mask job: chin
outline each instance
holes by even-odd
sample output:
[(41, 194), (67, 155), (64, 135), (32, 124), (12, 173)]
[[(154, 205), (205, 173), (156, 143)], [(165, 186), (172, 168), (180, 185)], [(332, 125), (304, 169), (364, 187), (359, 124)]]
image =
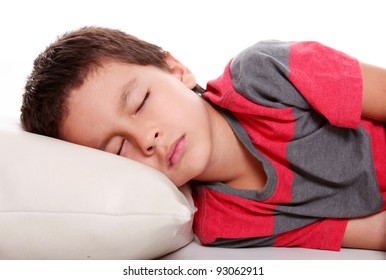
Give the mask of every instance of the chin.
[(189, 181), (184, 180), (186, 181), (177, 181), (179, 182), (172, 181), (174, 185), (178, 188), (179, 188), (185, 185), (190, 181), (188, 180)]

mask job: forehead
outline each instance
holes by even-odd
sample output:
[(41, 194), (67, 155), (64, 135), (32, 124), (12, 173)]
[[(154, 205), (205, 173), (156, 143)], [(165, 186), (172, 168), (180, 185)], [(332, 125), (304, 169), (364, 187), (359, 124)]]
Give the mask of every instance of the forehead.
[(125, 90), (125, 86), (134, 82), (132, 81), (137, 81), (136, 66), (115, 62), (107, 62), (89, 72), (82, 85), (76, 88), (69, 90), (66, 102), (66, 109), (67, 113), (64, 117), (61, 127), (61, 134), (63, 139), (73, 142), (80, 142), (73, 138), (88, 126), (103, 125), (103, 120), (109, 117), (114, 112), (110, 112), (116, 107), (117, 97)]
[[(87, 85), (87, 83), (91, 83), (100, 82), (106, 83), (108, 81), (117, 81), (122, 78), (122, 74), (126, 75), (134, 75), (136, 71), (141, 66), (126, 63), (113, 60), (105, 60), (95, 66), (91, 68), (88, 72), (81, 87)], [(113, 79), (115, 76), (117, 79)]]
[(151, 65), (145, 65), (147, 66), (126, 63), (114, 60), (105, 60), (99, 64), (89, 70), (82, 84), (78, 87), (70, 90), (69, 95), (71, 96), (75, 95), (74, 92), (78, 92), (80, 91), (84, 92), (93, 93), (100, 91), (99, 89), (105, 88), (109, 88), (112, 90), (118, 88), (129, 80), (134, 80), (143, 82), (143, 81), (147, 80), (151, 83), (151, 79), (146, 79), (151, 75), (158, 72), (168, 72), (161, 68)]
[(113, 62), (107, 62), (89, 72), (82, 85), (69, 91), (67, 103), (69, 113), (73, 112), (74, 107), (83, 105), (89, 107), (102, 103), (109, 102), (118, 94), (122, 92), (123, 88), (128, 82), (137, 81), (136, 67), (128, 64)]

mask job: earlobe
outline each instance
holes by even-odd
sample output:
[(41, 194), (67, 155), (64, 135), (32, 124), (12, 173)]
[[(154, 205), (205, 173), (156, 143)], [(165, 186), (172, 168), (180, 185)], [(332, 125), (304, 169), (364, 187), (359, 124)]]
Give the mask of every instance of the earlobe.
[(165, 61), (168, 65), (169, 67), (169, 71), (182, 82), (189, 88), (192, 89), (194, 88), (196, 84), (196, 80), (192, 72), (185, 66), (181, 63), (168, 52), (165, 52)]

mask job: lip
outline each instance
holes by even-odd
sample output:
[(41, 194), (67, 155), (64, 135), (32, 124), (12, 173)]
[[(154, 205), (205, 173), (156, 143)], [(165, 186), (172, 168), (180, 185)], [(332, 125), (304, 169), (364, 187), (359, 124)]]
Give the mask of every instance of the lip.
[(168, 164), (168, 168), (172, 168), (172, 167), (177, 165), (181, 160), (183, 155), (184, 154), (186, 145), (185, 137), (183, 134), (183, 136), (176, 140), (171, 146), (167, 154), (167, 158), (166, 159)]

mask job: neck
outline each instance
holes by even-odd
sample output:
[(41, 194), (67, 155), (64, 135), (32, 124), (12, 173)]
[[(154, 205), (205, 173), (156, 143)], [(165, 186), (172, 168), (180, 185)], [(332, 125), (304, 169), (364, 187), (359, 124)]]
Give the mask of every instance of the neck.
[(236, 136), (223, 115), (210, 105), (207, 103), (207, 110), (211, 117), (212, 137), (212, 151), (211, 160), (209, 161), (205, 171), (195, 178), (196, 180), (205, 181), (216, 181), (226, 183), (233, 181), (242, 176), (245, 171), (246, 161), (245, 149)]
[(222, 182), (235, 188), (246, 189), (261, 189), (265, 182), (265, 175), (261, 163), (248, 152), (244, 146), (239, 140), (222, 114), (208, 104), (208, 111), (211, 117), (212, 137), (212, 153), (211, 158), (204, 172), (194, 179), (204, 181), (215, 181)]

